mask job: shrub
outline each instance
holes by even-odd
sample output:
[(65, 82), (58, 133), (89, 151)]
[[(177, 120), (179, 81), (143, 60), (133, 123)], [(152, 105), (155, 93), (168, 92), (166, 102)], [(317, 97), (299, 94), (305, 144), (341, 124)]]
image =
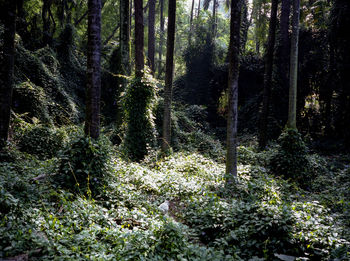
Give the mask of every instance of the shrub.
[(36, 155), (42, 159), (46, 159), (51, 158), (57, 155), (57, 152), (63, 148), (67, 140), (67, 136), (65, 130), (62, 128), (58, 128), (37, 124), (27, 124), (17, 135), (17, 143), (21, 151), (32, 154)]
[(311, 166), (307, 156), (308, 149), (303, 140), (300, 133), (296, 130), (292, 129), (286, 129), (281, 135), (278, 140), (279, 145), (277, 151), (271, 158), (270, 163), (270, 167), (273, 172), (277, 175), (281, 175), (286, 178), (289, 178), (297, 182), (302, 185), (307, 185), (312, 178)]
[(147, 153), (150, 147), (154, 146), (156, 133), (155, 132), (155, 128), (153, 120), (152, 107), (154, 105), (156, 96), (155, 97), (156, 81), (148, 74), (147, 77), (141, 78), (134, 78), (127, 88), (124, 99), (124, 104), (127, 126), (124, 142), (124, 147), (129, 158), (135, 161), (141, 161)]
[(63, 187), (77, 192), (85, 193), (96, 195), (98, 194), (105, 184), (105, 179), (109, 173), (109, 163), (112, 149), (110, 141), (102, 135), (97, 141), (83, 135), (79, 134), (64, 148), (59, 157), (60, 157), (59, 171), (58, 175), (54, 176), (54, 180)]

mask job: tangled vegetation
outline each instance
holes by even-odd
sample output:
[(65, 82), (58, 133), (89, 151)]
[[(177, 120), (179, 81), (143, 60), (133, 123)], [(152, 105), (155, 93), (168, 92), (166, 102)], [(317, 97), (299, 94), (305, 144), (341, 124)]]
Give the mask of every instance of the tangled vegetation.
[[(268, 162), (267, 154), (256, 153), (254, 148), (242, 145), (239, 172), (238, 183), (228, 190), (224, 186), (224, 166), (197, 153), (179, 153), (160, 159), (149, 157), (141, 163), (129, 163), (118, 157), (110, 154), (108, 141), (93, 142), (80, 136), (78, 130), (69, 133), (69, 145), (54, 157), (41, 160), (36, 156), (12, 150), (13, 161), (0, 164), (1, 219), (0, 234), (0, 257), (4, 259), (22, 256), (35, 260), (188, 260), (277, 260), (286, 256), (297, 257), (301, 260), (325, 260), (334, 259), (343, 260), (349, 256), (350, 239), (349, 224), (348, 170), (340, 158), (332, 164), (319, 161), (327, 171), (319, 174), (311, 191), (306, 191), (298, 187), (298, 183), (292, 183), (270, 174), (267, 168), (261, 167), (263, 161)], [(77, 183), (72, 178), (57, 183), (59, 177), (71, 177), (74, 170), (80, 186), (90, 188), (94, 193), (76, 189)], [(157, 208), (164, 200), (169, 200), (170, 211), (165, 215)], [(327, 173), (332, 173), (332, 182), (328, 182)], [(86, 158), (94, 158), (92, 164), (87, 164)], [(96, 186), (95, 175), (99, 177), (100, 186)]]

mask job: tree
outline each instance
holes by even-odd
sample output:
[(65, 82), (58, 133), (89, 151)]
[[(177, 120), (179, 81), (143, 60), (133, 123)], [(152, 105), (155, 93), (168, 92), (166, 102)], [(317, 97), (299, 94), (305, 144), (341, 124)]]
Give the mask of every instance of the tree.
[(276, 94), (274, 94), (274, 105), (275, 117), (282, 122), (286, 122), (288, 113), (288, 100), (289, 78), (290, 56), (290, 47), (289, 24), (290, 24), (289, 20), (291, 3), (290, 0), (283, 0), (281, 4), (281, 10), (279, 26), (279, 30), (277, 46), (276, 51), (276, 76), (275, 81), (277, 82), (276, 89)]
[(122, 70), (124, 74), (129, 75), (130, 75), (130, 41), (129, 26), (130, 28), (129, 19), (130, 14), (129, 5), (129, 0), (121, 0), (120, 3), (120, 46), (121, 58)]
[(88, 40), (87, 63), (87, 87), (86, 110), (85, 135), (89, 136), (94, 139), (98, 139), (100, 132), (100, 107), (101, 85), (101, 70), (100, 66), (101, 56), (101, 0), (88, 0)]
[(164, 4), (164, 0), (160, 0), (160, 32), (159, 49), (159, 54), (158, 71), (158, 77), (160, 78), (162, 71), (162, 56), (164, 37)]
[(13, 86), (14, 78), (13, 80), (14, 66), (15, 40), (16, 22), (16, 1), (10, 0), (6, 0), (0, 4), (0, 15), (1, 13), (0, 20), (4, 25), (3, 40), (2, 47), (0, 51), (3, 57), (0, 61), (0, 149), (2, 149), (6, 144), (8, 138), (10, 119), (11, 110), (12, 94)]
[(230, 32), (229, 55), (228, 57), (229, 61), (229, 65), (228, 86), (228, 101), (227, 124), (227, 138), (226, 169), (226, 182), (230, 184), (237, 175), (237, 131), (238, 109), (238, 90), (239, 68), (240, 39), (241, 12), (242, 0), (231, 0), (231, 9)]
[(144, 44), (144, 35), (143, 14), (143, 0), (134, 0), (135, 14), (135, 73), (136, 77), (140, 77), (140, 79), (143, 75), (144, 65), (144, 56), (143, 52)]
[(149, 65), (152, 72), (153, 74), (155, 70), (155, 4), (156, 4), (155, 0), (149, 0), (149, 8), (148, 27), (148, 65)]
[(275, 34), (276, 30), (277, 16), (278, 0), (272, 0), (270, 21), (269, 26), (269, 32), (265, 60), (264, 86), (263, 87), (263, 101), (261, 113), (260, 117), (259, 140), (259, 147), (262, 149), (266, 147), (267, 139), (267, 128), (269, 108), (270, 95), (272, 82), (272, 74), (274, 53), (275, 41)]
[(176, 11), (176, 0), (169, 0), (168, 13), (168, 21), (167, 44), (166, 67), (165, 83), (164, 96), (164, 105), (163, 124), (162, 151), (164, 152), (168, 151), (170, 147), (171, 137), (171, 108), (172, 94), (173, 72), (174, 49), (175, 37), (175, 33)]
[(290, 69), (290, 76), (289, 99), (289, 103), (288, 118), (287, 127), (292, 129), (296, 129), (296, 116), (297, 90), (298, 68), (298, 51), (299, 31), (299, 27), (300, 5), (300, 0), (293, 0), (293, 8), (292, 29), (291, 46)]

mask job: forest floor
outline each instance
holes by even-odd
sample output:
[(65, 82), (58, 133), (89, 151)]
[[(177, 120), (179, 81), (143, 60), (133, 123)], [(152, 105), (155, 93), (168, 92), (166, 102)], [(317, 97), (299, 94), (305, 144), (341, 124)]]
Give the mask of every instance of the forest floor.
[[(318, 175), (307, 189), (300, 188), (297, 184), (272, 175), (266, 166), (271, 151), (257, 152), (254, 146), (239, 146), (239, 173), (236, 184), (225, 188), (224, 175), (224, 166), (221, 160), (214, 161), (198, 153), (181, 152), (165, 158), (157, 158), (156, 153), (139, 163), (128, 162), (114, 155), (108, 163), (107, 181), (100, 193), (94, 196), (89, 193), (73, 193), (52, 182), (51, 175), (57, 173), (58, 158), (39, 160), (36, 156), (14, 151), (15, 159), (0, 164), (0, 260), (7, 260), (349, 260), (350, 232), (350, 180), (349, 155), (315, 156), (315, 168), (319, 168)], [(169, 201), (169, 212), (164, 214), (159, 207), (165, 200)]]

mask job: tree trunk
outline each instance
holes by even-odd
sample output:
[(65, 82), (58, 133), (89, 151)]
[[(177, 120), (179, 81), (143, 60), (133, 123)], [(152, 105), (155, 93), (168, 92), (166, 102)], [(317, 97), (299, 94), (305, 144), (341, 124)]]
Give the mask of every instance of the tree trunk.
[(251, 13), (250, 20), (248, 20), (248, 7), (249, 3), (248, 0), (244, 0), (243, 2), (242, 11), (242, 31), (241, 48), (241, 52), (244, 52), (245, 50), (247, 40), (248, 36), (248, 31), (251, 23), (252, 15)]
[(277, 18), (278, 0), (272, 0), (270, 21), (269, 26), (269, 33), (267, 46), (265, 60), (264, 86), (263, 87), (263, 100), (262, 109), (260, 117), (259, 140), (259, 145), (260, 149), (265, 149), (267, 142), (267, 132), (268, 118), (269, 108), (270, 94), (272, 87), (272, 76), (273, 64), (275, 41), (275, 37)]
[(175, 38), (175, 33), (176, 11), (176, 0), (169, 0), (168, 15), (168, 21), (167, 44), (166, 67), (165, 83), (164, 96), (164, 104), (163, 127), (162, 151), (165, 152), (170, 149), (171, 137), (171, 109), (172, 93), (173, 71), (174, 48)]
[(192, 0), (191, 10), (190, 19), (190, 28), (192, 28), (193, 20), (194, 6), (195, 2), (196, 1)]
[(51, 26), (50, 19), (50, 15), (51, 11), (50, 11), (52, 3), (52, 0), (43, 0), (42, 12), (43, 30), (43, 45), (46, 46), (46, 45), (51, 43), (52, 37), (52, 35), (50, 27)]
[(229, 55), (229, 64), (228, 87), (228, 104), (227, 127), (227, 143), (226, 166), (226, 183), (232, 183), (237, 174), (237, 131), (238, 109), (238, 90), (239, 68), (240, 39), (241, 12), (242, 0), (231, 0), (231, 11), (230, 32)]
[(289, 103), (288, 118), (287, 127), (289, 128), (296, 129), (296, 114), (297, 92), (298, 66), (298, 51), (299, 29), (300, 3), (300, 0), (293, 0), (293, 7), (292, 30), (291, 46), (290, 69), (290, 76), (289, 99)]
[(198, 4), (197, 17), (197, 19), (200, 15), (200, 10), (201, 0), (199, 0)]
[(0, 150), (5, 146), (8, 138), (10, 119), (11, 110), (12, 94), (14, 79), (13, 80), (14, 64), (15, 43), (16, 19), (16, 1), (11, 0), (7, 0), (0, 4), (1, 11), (0, 9), (1, 16), (0, 20), (3, 22), (4, 26), (2, 50), (0, 50), (4, 55), (0, 61)]
[(289, 20), (291, 3), (290, 0), (282, 0), (279, 31), (277, 47), (276, 52), (276, 80), (278, 84), (277, 87), (276, 94), (274, 94), (275, 101), (274, 104), (275, 118), (284, 123), (287, 121), (288, 111), (288, 100), (289, 78), (290, 56), (290, 48), (289, 25)]
[(87, 63), (87, 87), (86, 110), (85, 135), (89, 136), (94, 139), (98, 139), (100, 132), (100, 107), (101, 85), (101, 70), (100, 66), (101, 54), (101, 0), (88, 0), (88, 40)]
[(216, 0), (213, 0), (213, 7), (212, 16), (213, 20), (212, 29), (213, 41), (215, 40), (216, 22)]
[(129, 18), (130, 13), (129, 6), (129, 0), (121, 0), (120, 3), (120, 48), (121, 56), (122, 72), (126, 75), (130, 75), (130, 37), (129, 33), (130, 29)]
[(140, 78), (143, 76), (144, 66), (144, 55), (143, 51), (144, 45), (144, 35), (143, 14), (143, 0), (134, 0), (135, 16), (135, 75)]
[(164, 38), (164, 4), (164, 0), (160, 0), (160, 36), (159, 49), (159, 53), (158, 70), (158, 78), (162, 77), (161, 76), (162, 70), (162, 54)]
[(155, 10), (156, 0), (149, 0), (149, 8), (148, 27), (148, 64), (153, 74), (154, 74), (155, 68)]

